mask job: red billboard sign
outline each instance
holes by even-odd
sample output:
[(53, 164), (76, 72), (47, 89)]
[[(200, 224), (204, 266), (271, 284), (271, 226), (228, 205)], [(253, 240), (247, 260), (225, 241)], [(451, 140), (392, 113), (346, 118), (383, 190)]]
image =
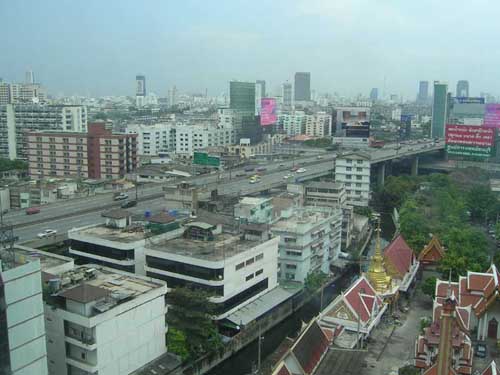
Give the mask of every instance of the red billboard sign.
[(494, 129), (476, 126), (451, 124), (446, 124), (446, 145), (461, 145), (479, 147), (491, 147), (494, 143)]
[(260, 120), (261, 126), (268, 126), (277, 123), (276, 104), (276, 98), (261, 98), (261, 107)]

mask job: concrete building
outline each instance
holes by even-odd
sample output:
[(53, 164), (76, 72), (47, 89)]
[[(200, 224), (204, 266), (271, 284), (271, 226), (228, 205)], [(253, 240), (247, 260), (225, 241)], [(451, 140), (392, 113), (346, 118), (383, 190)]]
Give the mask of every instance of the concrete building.
[(448, 115), (448, 84), (436, 81), (434, 83), (434, 94), (432, 112), (431, 133), (431, 137), (436, 138), (443, 138), (445, 135), (445, 127)]
[(130, 374), (166, 352), (165, 336), (167, 331), (165, 323), (165, 316), (167, 309), (165, 302), (167, 287), (164, 283), (95, 265), (85, 265), (60, 274), (50, 280), (47, 287), (49, 293), (45, 301), (45, 320), (47, 336), (47, 351), (49, 362), (49, 374), (58, 375), (87, 374), (114, 375)]
[(46, 102), (46, 91), (40, 84), (32, 83), (24, 83), (20, 84), (12, 83), (0, 82), (0, 105), (15, 104), (40, 104)]
[(175, 152), (176, 146), (176, 126), (172, 123), (159, 123), (151, 125), (137, 124), (131, 124), (127, 125), (126, 132), (127, 133), (137, 134), (137, 151), (140, 156), (150, 155), (155, 156), (163, 152)]
[(234, 207), (234, 215), (235, 219), (239, 219), (239, 223), (266, 224), (270, 224), (273, 219), (272, 213), (273, 209), (272, 204), (272, 198), (265, 198), (243, 197)]
[(255, 114), (255, 94), (256, 92), (255, 83), (251, 82), (230, 81), (230, 108), (237, 111), (251, 114)]
[(311, 101), (311, 82), (310, 84), (311, 74), (308, 72), (296, 72), (294, 79), (294, 102), (306, 102)]
[(352, 153), (342, 154), (337, 157), (335, 165), (335, 181), (344, 185), (346, 189), (347, 197), (347, 204), (354, 206), (367, 206), (371, 197), (370, 184), (370, 178), (371, 168), (369, 155), (359, 152), (354, 152)]
[(469, 82), (466, 80), (460, 80), (457, 82), (456, 91), (456, 96), (459, 97), (469, 97)]
[(28, 257), (0, 249), (0, 374), (6, 374), (17, 375), (48, 374), (47, 365), (46, 331), (44, 321), (41, 274), (41, 259)]
[(339, 208), (342, 210), (342, 244), (341, 248), (344, 250), (350, 246), (352, 241), (354, 224), (354, 207), (347, 204), (347, 195), (344, 183), (330, 182), (323, 181), (317, 182), (313, 181), (303, 185), (304, 193), (304, 204), (310, 206), (317, 206)]
[[(369, 126), (371, 108), (364, 106), (340, 106), (335, 108), (336, 115), (335, 128), (335, 135), (339, 137), (348, 137), (369, 138)], [(363, 134), (362, 130), (368, 130), (367, 134)], [(368, 122), (368, 127), (364, 126)]]
[(372, 101), (376, 101), (378, 100), (378, 96), (379, 92), (378, 93), (378, 88), (372, 88), (370, 92), (370, 100)]
[(293, 88), (291, 83), (285, 82), (282, 86), (282, 102), (283, 108), (287, 109), (291, 109), (293, 106), (293, 91), (292, 93)]
[(211, 300), (216, 304), (217, 320), (223, 319), (241, 307), (249, 303), (277, 286), (277, 276), (278, 238), (261, 241), (255, 240), (247, 236), (240, 238), (241, 236), (222, 232), (220, 224), (216, 226), (202, 222), (190, 222), (185, 225), (181, 234), (177, 238), (159, 240), (153, 239), (148, 242), (145, 252), (146, 256), (146, 272), (148, 276), (167, 281), (170, 288), (189, 286), (204, 290), (212, 294)]
[(32, 131), (55, 130), (60, 131), (87, 132), (87, 108), (84, 106), (68, 106), (58, 105), (54, 106), (40, 105), (33, 104), (29, 105), (24, 104), (14, 105), (0, 105), (0, 157), (8, 158), (12, 160), (17, 158), (23, 159), (27, 159), (27, 140), (26, 136), (27, 132)]
[(428, 102), (429, 98), (428, 92), (429, 86), (429, 82), (427, 81), (420, 81), (419, 84), (419, 89), (417, 97), (417, 102), (420, 104), (424, 104)]
[(260, 85), (260, 95), (261, 97), (265, 97), (267, 96), (266, 85), (266, 81), (264, 80), (256, 80), (256, 85)]
[(284, 138), (282, 134), (276, 134), (271, 136), (267, 136), (263, 141), (256, 144), (251, 144), (241, 139), (239, 145), (231, 145), (227, 147), (229, 155), (236, 155), (243, 159), (247, 159), (251, 158), (255, 156), (264, 155), (271, 155), (273, 152), (273, 145), (280, 144)]
[(29, 132), (27, 136), (29, 171), (30, 178), (40, 179), (50, 176), (74, 176), (84, 178), (102, 179), (100, 178), (113, 179), (122, 178), (137, 168), (137, 134), (123, 134), (113, 133), (107, 129), (104, 123), (91, 123), (88, 128), (88, 133), (36, 132)]
[(473, 125), (478, 126), (482, 126), (484, 122), (485, 109), (484, 98), (470, 98), (454, 97), (448, 104), (449, 105), (448, 112), (448, 123), (453, 124)]
[(326, 274), (330, 272), (329, 268), (330, 262), (336, 259), (340, 253), (341, 243), (341, 231), (342, 213), (340, 209), (317, 207), (302, 207), (282, 211), (280, 220), (271, 226), (271, 231), (274, 236), (279, 237), (279, 268), (278, 277), (282, 280), (304, 283), (309, 273), (321, 271)]
[(144, 75), (137, 75), (136, 78), (136, 105), (137, 107), (141, 107), (145, 105), (146, 97), (146, 79)]
[(278, 124), (285, 134), (289, 136), (293, 136), (303, 134), (305, 134), (306, 119), (306, 115), (304, 111), (293, 111), (289, 112), (283, 112), (278, 115)]
[(318, 137), (324, 137), (328, 136), (332, 134), (332, 116), (325, 112), (318, 112), (312, 115), (305, 115), (305, 134), (309, 136)]
[(206, 123), (204, 124), (177, 124), (175, 127), (175, 151), (176, 155), (186, 158), (191, 158), (194, 151), (208, 147), (233, 145), (236, 141), (236, 132), (233, 126), (229, 125), (219, 126), (214, 124)]

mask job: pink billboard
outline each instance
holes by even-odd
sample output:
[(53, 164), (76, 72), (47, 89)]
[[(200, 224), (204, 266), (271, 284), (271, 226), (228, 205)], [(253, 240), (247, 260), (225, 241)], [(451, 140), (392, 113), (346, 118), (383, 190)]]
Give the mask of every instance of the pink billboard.
[(276, 107), (276, 99), (272, 98), (261, 98), (261, 107), (260, 122), (261, 126), (267, 126), (275, 124), (277, 120)]
[(500, 128), (500, 104), (486, 104), (484, 119), (484, 127), (489, 128)]

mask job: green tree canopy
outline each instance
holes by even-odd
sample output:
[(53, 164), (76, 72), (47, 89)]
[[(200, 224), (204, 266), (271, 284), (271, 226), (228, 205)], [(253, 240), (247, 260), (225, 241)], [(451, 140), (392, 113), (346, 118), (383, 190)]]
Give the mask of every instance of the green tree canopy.
[(12, 160), (5, 158), (0, 158), (0, 172), (2, 172), (12, 170), (27, 170), (28, 168), (28, 164), (26, 161), (20, 160)]
[(425, 279), (425, 280), (421, 285), (421, 289), (423, 293), (429, 296), (433, 299), (434, 299), (435, 295), (436, 279), (437, 281), (436, 277), (429, 277)]
[(482, 221), (492, 217), (496, 216), (497, 211), (498, 207), (498, 201), (495, 194), (491, 190), (489, 186), (482, 185), (478, 185), (473, 187), (466, 193), (466, 201), (467, 207), (470, 212), (473, 219), (480, 220)]

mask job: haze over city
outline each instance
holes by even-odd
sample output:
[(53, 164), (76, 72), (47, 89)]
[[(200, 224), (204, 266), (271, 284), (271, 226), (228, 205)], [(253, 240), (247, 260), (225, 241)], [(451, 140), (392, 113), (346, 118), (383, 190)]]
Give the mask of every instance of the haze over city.
[(445, 80), (453, 86), (458, 79), (468, 79), (471, 83), (471, 93), (477, 95), (481, 91), (499, 93), (500, 85), (491, 78), (497, 75), (500, 52), (494, 47), (500, 28), (495, 18), (500, 10), (500, 3), (482, 0), (473, 2), (439, 1), (426, 0), (415, 2), (355, 0), (253, 1), (146, 1), (140, 4), (133, 1), (92, 1), (79, 2), (57, 1), (1, 1), (0, 8), (4, 52), (0, 56), (0, 77), (7, 81), (22, 81), (24, 71), (30, 69), (36, 72), (36, 79), (48, 87), (53, 95), (133, 95), (135, 74), (146, 74), (149, 90), (161, 96), (173, 85), (186, 92), (204, 92), (206, 88), (211, 96), (228, 91), (227, 82), (232, 79), (249, 80), (266, 79), (271, 93), (278, 92), (281, 83), (293, 79), (294, 71), (311, 71), (313, 89), (319, 92), (337, 92), (342, 95), (366, 94), (371, 87), (378, 87), (387, 94), (395, 93), (404, 97), (415, 97), (418, 80)]

